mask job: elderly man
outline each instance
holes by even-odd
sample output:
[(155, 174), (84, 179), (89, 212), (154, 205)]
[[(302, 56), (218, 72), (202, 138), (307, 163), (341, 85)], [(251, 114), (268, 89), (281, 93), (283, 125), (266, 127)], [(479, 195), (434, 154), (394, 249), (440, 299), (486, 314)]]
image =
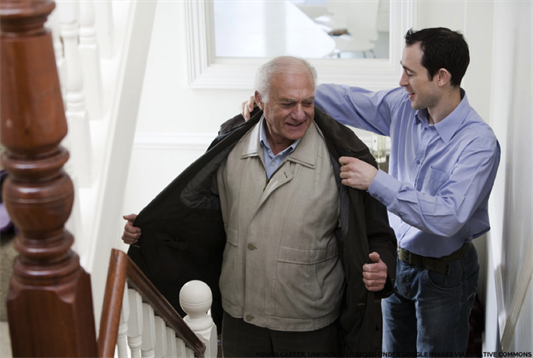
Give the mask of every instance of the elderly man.
[[(340, 185), (338, 158), (342, 156), (355, 157), (375, 165), (367, 147), (348, 129), (314, 108), (316, 71), (306, 62), (292, 57), (278, 57), (261, 67), (256, 78), (256, 98), (259, 108), (247, 123), (240, 115), (224, 123), (221, 132), (206, 154), (184, 172), (136, 218), (128, 215), (123, 240), (135, 244), (141, 228), (143, 234), (131, 254), (168, 297), (168, 286), (181, 284), (191, 278), (204, 279), (217, 295), (220, 288), (223, 313), (222, 333), (224, 355), (246, 357), (269, 354), (298, 353), (360, 354), (381, 351), (380, 316), (375, 310), (374, 299), (391, 295), (394, 282), (396, 241), (389, 226), (385, 207), (365, 192)], [(184, 271), (187, 279), (175, 282)], [(172, 255), (160, 247), (174, 248)], [(218, 288), (213, 279), (219, 279)]]

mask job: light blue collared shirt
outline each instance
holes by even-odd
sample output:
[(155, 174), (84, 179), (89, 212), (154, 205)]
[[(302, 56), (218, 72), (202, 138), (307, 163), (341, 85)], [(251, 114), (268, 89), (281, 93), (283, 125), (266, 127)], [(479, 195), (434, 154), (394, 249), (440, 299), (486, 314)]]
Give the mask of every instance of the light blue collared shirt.
[(373, 92), (354, 87), (325, 84), (318, 87), (314, 104), (342, 123), (391, 137), (391, 151), (388, 174), (380, 170), (368, 190), (370, 194), (385, 205), (389, 211), (390, 224), (395, 231), (400, 247), (423, 256), (440, 257), (450, 254), (466, 243), (488, 231), (490, 227), (487, 207), (489, 195), (495, 179), (500, 157), (500, 147), (492, 130), (470, 106), (465, 93), (461, 88), (462, 101), (451, 114), (435, 125), (429, 125), (427, 110), (413, 110), (405, 88)]
[(264, 116), (260, 119), (260, 143), (263, 149), (263, 156), (266, 173), (269, 180), (273, 174), (289, 155), (293, 152), (300, 141), (300, 139), (296, 140), (287, 148), (276, 155), (273, 154), (270, 144), (267, 139), (265, 130), (266, 122)]

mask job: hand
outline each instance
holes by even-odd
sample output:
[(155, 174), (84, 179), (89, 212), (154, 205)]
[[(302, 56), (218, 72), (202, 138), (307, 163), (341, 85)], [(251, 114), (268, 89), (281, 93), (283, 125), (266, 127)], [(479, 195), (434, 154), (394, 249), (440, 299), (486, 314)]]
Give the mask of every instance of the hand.
[(241, 106), (241, 113), (245, 120), (248, 121), (250, 118), (250, 113), (254, 110), (255, 104), (255, 96), (251, 96), (249, 100), (242, 103)]
[(380, 291), (384, 288), (388, 276), (387, 271), (387, 267), (385, 263), (381, 260), (379, 254), (376, 252), (372, 252), (369, 256), (372, 263), (363, 265), (363, 281), (367, 289), (367, 290), (375, 292)]
[(365, 162), (355, 158), (351, 157), (340, 157), (339, 161), (341, 165), (341, 171), (340, 176), (343, 180), (342, 179), (342, 184), (355, 188), (355, 189), (366, 190), (369, 188), (372, 182), (377, 174), (378, 170), (371, 165)]
[(137, 214), (130, 214), (128, 215), (124, 215), (123, 218), (128, 221), (127, 222), (124, 227), (124, 232), (122, 236), (122, 240), (127, 244), (132, 244), (136, 243), (141, 235), (141, 229), (132, 225), (137, 216)]

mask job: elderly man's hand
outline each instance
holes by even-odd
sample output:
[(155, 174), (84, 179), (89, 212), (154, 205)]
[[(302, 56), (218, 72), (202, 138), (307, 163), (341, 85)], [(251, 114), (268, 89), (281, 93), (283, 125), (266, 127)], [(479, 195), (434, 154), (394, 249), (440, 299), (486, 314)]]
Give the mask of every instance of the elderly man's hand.
[(127, 222), (124, 228), (124, 232), (122, 236), (122, 240), (127, 244), (132, 244), (136, 243), (141, 235), (141, 229), (132, 225), (137, 216), (136, 214), (130, 214), (128, 215), (124, 215), (123, 218), (128, 221)]
[(242, 103), (241, 106), (241, 113), (245, 120), (247, 121), (250, 119), (250, 115), (253, 110), (254, 110), (255, 104), (255, 96), (252, 95), (249, 100)]
[(341, 165), (341, 171), (340, 176), (343, 180), (342, 179), (342, 184), (355, 188), (355, 189), (366, 190), (369, 188), (372, 182), (377, 174), (378, 170), (371, 165), (365, 162), (355, 158), (349, 157), (340, 157), (339, 161)]
[(376, 252), (372, 252), (369, 256), (372, 263), (363, 265), (363, 281), (367, 289), (374, 292), (381, 291), (384, 287), (386, 282), (387, 276), (387, 267), (385, 263), (381, 260), (379, 254)]

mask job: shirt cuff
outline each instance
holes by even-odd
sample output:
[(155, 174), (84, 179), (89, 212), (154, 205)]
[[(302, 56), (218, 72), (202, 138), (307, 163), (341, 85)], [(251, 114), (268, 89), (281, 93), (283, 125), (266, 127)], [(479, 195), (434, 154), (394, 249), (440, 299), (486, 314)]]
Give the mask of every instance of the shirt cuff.
[(368, 189), (369, 194), (388, 207), (393, 201), (401, 187), (401, 183), (396, 179), (390, 175), (379, 169), (376, 176)]

